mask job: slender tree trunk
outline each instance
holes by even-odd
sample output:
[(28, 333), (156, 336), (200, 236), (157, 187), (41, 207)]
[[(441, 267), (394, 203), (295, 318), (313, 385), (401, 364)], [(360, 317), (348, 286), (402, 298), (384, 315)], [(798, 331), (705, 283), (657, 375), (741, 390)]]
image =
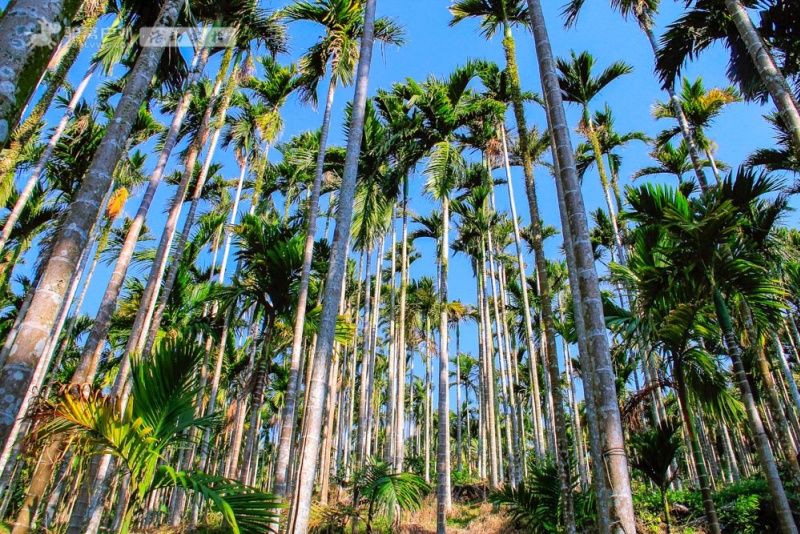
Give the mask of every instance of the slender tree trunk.
[(363, 132), (369, 75), (373, 47), (376, 0), (367, 0), (360, 54), (356, 78), (356, 83), (345, 163), (340, 195), (336, 229), (334, 235), (319, 330), (312, 381), (312, 390), (306, 412), (308, 423), (296, 486), (297, 492), (287, 531), (291, 533), (304, 533), (308, 530), (313, 484), (315, 476), (324, 404), (327, 392), (326, 387), (341, 290), (341, 282), (345, 272), (357, 171)]
[(587, 136), (592, 146), (604, 195), (608, 209), (609, 216), (614, 234), (615, 242), (617, 250), (617, 258), (620, 264), (626, 264), (626, 256), (619, 224), (609, 186), (609, 182), (602, 156), (602, 150), (596, 130), (588, 108), (584, 106), (584, 120), (586, 123)]
[[(11, 426), (19, 411), (24, 392), (30, 383), (34, 370), (43, 351), (46, 340), (54, 323), (69, 282), (87, 243), (115, 168), (124, 148), (125, 144), (163, 52), (163, 48), (153, 47), (143, 49), (130, 75), (114, 117), (110, 122), (88, 172), (69, 209), (53, 244), (54, 256), (44, 269), (41, 282), (35, 292), (26, 318), (22, 323), (5, 365), (0, 373), (0, 442), (5, 444)], [(176, 22), (181, 0), (166, 0), (158, 16), (164, 26), (171, 26)], [(21, 24), (22, 20), (6, 13), (0, 24), (1, 29), (6, 23)], [(0, 131), (12, 116), (6, 111), (0, 110)], [(6, 50), (16, 58), (28, 59), (28, 55), (21, 56), (14, 50), (0, 43), (0, 50)], [(61, 3), (49, 2), (30, 2), (46, 4), (48, 8), (41, 13), (51, 13), (50, 9)], [(12, 34), (0, 31), (3, 39)], [(8, 136), (0, 132), (0, 140)]]
[[(195, 221), (196, 212), (199, 206), (218, 142), (226, 119), (230, 101), (237, 85), (235, 81), (238, 71), (238, 65), (233, 71), (227, 84), (215, 124), (215, 128), (204, 163), (193, 192), (191, 205), (173, 255), (174, 260), (171, 264), (160, 295), (158, 305), (153, 315), (143, 350), (146, 355), (151, 352), (164, 313), (180, 267), (181, 261), (190, 233)], [(215, 254), (211, 266), (216, 265), (216, 254), (219, 246), (215, 244), (214, 249)]]
[[(203, 71), (209, 55), (208, 47), (196, 51), (192, 66), (192, 72), (181, 100), (177, 108), (156, 165), (151, 175), (150, 180), (135, 217), (129, 228), (92, 328), (84, 349), (93, 354), (93, 360), (98, 361), (107, 340), (107, 336), (118, 298), (143, 226), (157, 190), (161, 182), (173, 149), (177, 143), (179, 132), (190, 105), (193, 93), (193, 87)], [(123, 359), (123, 367), (128, 360)]]
[[(521, 93), (521, 87), (516, 56), (516, 47), (510, 27), (506, 24), (503, 43), (510, 81), (510, 88), (514, 113), (517, 125), (525, 182), (525, 189), (528, 200), (531, 220), (531, 226), (536, 267), (541, 279), (540, 267), (547, 264), (544, 255), (541, 221), (536, 194), (533, 170), (533, 164), (530, 154), (530, 141)], [(536, 434), (535, 446), (537, 457), (542, 458), (544, 454), (545, 442), (543, 427), (543, 418), (540, 412), (540, 401), (538, 363), (531, 366), (534, 380), (533, 384), (533, 391), (536, 401), (533, 406), (534, 412), (534, 427)], [(532, 348), (534, 344), (531, 331), (528, 341), (529, 357), (532, 363), (536, 361), (536, 350)], [(527, 278), (521, 285), (524, 294), (527, 289)], [(546, 309), (541, 310), (542, 319), (545, 320)], [(547, 351), (552, 348), (550, 342), (546, 341)], [(549, 284), (543, 288), (547, 291)], [(548, 276), (544, 273), (545, 282)]]
[(776, 64), (772, 55), (759, 34), (745, 8), (739, 0), (725, 0), (725, 5), (744, 43), (760, 77), (771, 97), (792, 138), (795, 156), (800, 157), (800, 108), (783, 74)]
[[(15, 204), (8, 216), (0, 237), (0, 251), (3, 250), (34, 189), (39, 182), (45, 167), (74, 114), (75, 108), (80, 101), (98, 65), (93, 64), (81, 82), (76, 88), (62, 118), (51, 137), (29, 178), (19, 195)], [(3, 156), (10, 159), (12, 156)]]
[(410, 170), (404, 175), (403, 188), (401, 260), (399, 316), (398, 321), (398, 368), (397, 372), (398, 388), (396, 419), (395, 469), (402, 472), (405, 455), (405, 384), (407, 355), (406, 346), (406, 327), (407, 299), (409, 272), (408, 251), (408, 223), (409, 179)]
[(396, 210), (397, 206), (395, 202), (392, 208), (391, 227), (391, 242), (389, 314), (389, 348), (387, 378), (387, 403), (385, 431), (386, 438), (385, 443), (385, 460), (390, 466), (394, 466), (396, 438), (394, 434), (396, 430), (394, 426), (396, 419), (395, 411), (398, 407), (397, 400), (397, 364), (398, 356), (396, 339), (397, 335), (396, 326), (396, 280), (397, 274), (396, 249), (396, 237), (397, 233), (396, 228), (397, 217)]
[(439, 324), (440, 346), (439, 352), (438, 417), (437, 465), (437, 534), (446, 534), (447, 514), (450, 508), (450, 482), (449, 459), (450, 450), (449, 399), (449, 340), (448, 299), (449, 246), (449, 199), (445, 195), (441, 200), (443, 226), (440, 253), (441, 270), (440, 289), (440, 317)]
[(783, 350), (783, 346), (777, 334), (773, 332), (772, 335), (776, 348), (777, 354), (777, 359), (787, 385), (791, 394), (793, 408), (792, 409), (796, 411), (797, 415), (800, 415), (800, 394), (793, 374), (788, 364)]
[(798, 531), (783, 487), (766, 433), (749, 385), (742, 361), (740, 349), (733, 332), (731, 321), (727, 306), (720, 290), (714, 286), (714, 298), (716, 314), (722, 331), (723, 337), (734, 367), (734, 373), (747, 414), (749, 426), (755, 443), (761, 466), (769, 487), (781, 531), (785, 534), (796, 534)]
[(604, 460), (614, 506), (614, 531), (619, 532), (635, 532), (635, 517), (632, 499), (628, 464), (619, 408), (617, 401), (615, 380), (606, 333), (602, 302), (589, 234), (585, 208), (574, 161), (574, 156), (553, 58), (544, 18), (539, 0), (528, 0), (529, 12), (543, 86), (546, 97), (549, 124), (556, 148), (555, 158), (558, 162), (559, 175), (556, 181), (558, 194), (563, 196), (567, 210), (569, 226), (564, 232), (571, 232), (576, 264), (589, 351), (593, 364), (595, 395)]
[(2, 76), (0, 80), (0, 149), (5, 147), (39, 81), (45, 71), (56, 48), (64, 35), (66, 28), (72, 20), (83, 3), (79, 0), (12, 0), (11, 4), (7, 7), (0, 22), (0, 72)]
[(558, 387), (559, 379), (555, 334), (549, 278), (543, 243), (543, 236), (533, 173), (533, 165), (530, 154), (530, 140), (528, 136), (526, 121), (520, 95), (519, 75), (517, 70), (515, 48), (510, 29), (507, 25), (504, 42), (510, 75), (515, 113), (520, 141), (527, 193), (531, 215), (531, 226), (540, 294), (541, 317), (543, 324), (544, 341), (543, 354), (545, 367), (549, 375), (553, 395), (555, 432), (558, 445), (558, 457), (565, 531), (569, 533), (575, 532), (575, 524), (567, 433), (563, 409), (563, 391)]
[(320, 146), (316, 162), (315, 178), (313, 184), (309, 204), (303, 260), (294, 326), (288, 382), (281, 418), (280, 440), (276, 464), (275, 491), (277, 495), (285, 496), (287, 470), (292, 453), (294, 438), (296, 400), (299, 387), (299, 372), (309, 286), (310, 274), (314, 242), (316, 238), (320, 193), (324, 169), (324, 164), (334, 96), (336, 87), (335, 77), (332, 77), (329, 84), (320, 136)]
[(364, 467), (366, 453), (367, 429), (367, 421), (369, 409), (369, 401), (367, 395), (367, 384), (369, 380), (370, 366), (371, 306), (372, 302), (371, 295), (370, 271), (371, 265), (371, 250), (366, 250), (365, 292), (364, 317), (362, 331), (362, 354), (360, 372), (361, 381), (360, 386), (358, 427), (356, 446), (356, 468)]
[[(583, 307), (579, 284), (579, 273), (571, 232), (563, 232), (564, 249), (570, 282), (570, 292), (573, 299), (573, 307), (577, 341), (581, 366), (581, 372), (588, 427), (589, 437), (600, 435), (598, 411), (595, 394), (593, 363), (590, 353), (589, 339), (583, 314), (579, 312)], [(612, 503), (604, 463), (599, 461), (591, 461), (593, 474), (592, 481), (597, 498), (598, 522), (599, 531), (603, 534), (611, 532), (611, 517)], [(569, 228), (569, 220), (564, 196), (560, 194), (557, 197), (562, 228)], [(603, 458), (601, 441), (595, 438), (588, 440), (591, 459)], [(560, 174), (557, 159), (554, 166), (554, 178)], [(552, 151), (556, 153), (555, 139), (551, 136)]]
[(696, 422), (690, 406), (684, 376), (682, 362), (673, 362), (679, 405), (684, 422), (684, 426), (694, 462), (697, 470), (697, 477), (702, 497), (706, 520), (712, 533), (717, 534), (721, 532), (708, 474), (706, 469), (704, 455), (698, 438)]
[[(123, 356), (139, 352), (143, 347), (151, 324), (169, 255), (175, 235), (180, 214), (196, 164), (197, 158), (207, 139), (213, 108), (224, 74), (228, 69), (223, 59), (223, 64), (220, 68), (220, 73), (213, 89), (211, 99), (200, 122), (196, 136), (189, 148), (185, 162), (185, 167), (180, 184), (174, 194), (173, 199), (154, 261), (150, 271), (144, 291), (140, 299), (140, 303)], [(179, 264), (182, 257), (176, 255), (174, 261)]]

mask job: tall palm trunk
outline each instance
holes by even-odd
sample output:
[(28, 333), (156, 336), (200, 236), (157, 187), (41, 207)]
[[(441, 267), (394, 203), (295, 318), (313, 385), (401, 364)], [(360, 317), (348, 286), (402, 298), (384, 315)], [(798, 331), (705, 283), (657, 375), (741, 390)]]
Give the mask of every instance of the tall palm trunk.
[(385, 461), (392, 467), (394, 463), (396, 441), (394, 436), (396, 415), (394, 411), (398, 408), (397, 399), (397, 362), (398, 358), (396, 338), (397, 334), (396, 327), (396, 297), (397, 257), (396, 250), (397, 202), (392, 205), (391, 226), (391, 241), (389, 315), (389, 347), (387, 377), (387, 408), (385, 430), (386, 437), (384, 455)]
[[(527, 290), (528, 285), (520, 232), (513, 186), (505, 125), (499, 126), (503, 148), (504, 163), (511, 215), (513, 226), (519, 281), (522, 294), (523, 316), (526, 338), (526, 347), (529, 355), (536, 353), (535, 340), (533, 330), (529, 294)], [(538, 414), (540, 406), (534, 402), (534, 423), (537, 430), (537, 440), (539, 435), (541, 424), (541, 418)], [(538, 400), (538, 380), (532, 386), (534, 390), (534, 395)], [(537, 454), (541, 454), (541, 450), (537, 447)], [(539, 448), (542, 442), (537, 441)]]
[[(29, 178), (19, 195), (15, 204), (7, 219), (0, 235), (0, 251), (3, 250), (33, 191), (40, 179), (51, 156), (74, 114), (75, 108), (80, 101), (98, 65), (93, 64), (81, 82), (76, 88), (60, 122), (51, 137)], [(10, 159), (12, 156), (3, 156)]]
[[(380, 423), (379, 410), (375, 389), (375, 373), (377, 358), (378, 335), (382, 286), (383, 259), (385, 255), (385, 235), (381, 235), (379, 242), (378, 253), (376, 259), (376, 268), (375, 283), (370, 331), (370, 349), (369, 370), (367, 384), (367, 400), (369, 408), (367, 420), (366, 458), (376, 454), (377, 446), (372, 447), (371, 443), (377, 443), (377, 429)], [(371, 435), (373, 436), (372, 442), (367, 438)]]
[(496, 337), (498, 344), (498, 355), (500, 366), (500, 384), (505, 404), (505, 420), (506, 444), (509, 463), (509, 476), (512, 486), (516, 486), (516, 467), (514, 457), (514, 441), (512, 437), (512, 430), (514, 418), (513, 411), (509, 413), (510, 404), (509, 385), (507, 381), (507, 373), (506, 364), (510, 347), (508, 340), (508, 334), (503, 316), (500, 312), (501, 297), (497, 287), (496, 281), (499, 276), (495, 269), (495, 256), (492, 232), (491, 227), (487, 233), (488, 245), (488, 256), (490, 287), (494, 317), (497, 333)]
[(241, 480), (246, 484), (251, 484), (256, 474), (253, 468), (255, 458), (258, 454), (258, 441), (261, 425), (261, 410), (264, 400), (270, 361), (271, 340), (273, 336), (274, 317), (268, 316), (261, 332), (264, 337), (262, 354), (260, 360), (256, 362), (256, 372), (251, 399), (251, 413), (250, 426), (246, 440), (244, 459), (244, 469), (241, 475)]
[(755, 444), (762, 470), (767, 481), (780, 528), (783, 534), (796, 534), (798, 531), (778, 472), (777, 467), (761, 417), (751, 391), (742, 360), (741, 350), (733, 332), (732, 324), (727, 305), (719, 288), (713, 287), (713, 293), (716, 314), (726, 346), (733, 364), (735, 377), (746, 412), (751, 433)]
[(359, 469), (364, 466), (366, 453), (367, 429), (367, 422), (370, 404), (367, 394), (370, 370), (371, 307), (372, 303), (371, 294), (370, 271), (372, 254), (369, 248), (366, 253), (365, 291), (364, 317), (362, 331), (362, 353), (360, 373), (361, 380), (360, 385), (358, 429), (356, 443), (356, 465)]
[[(91, 330), (84, 349), (93, 354), (93, 359), (98, 360), (106, 343), (106, 339), (118, 298), (143, 226), (157, 190), (161, 182), (173, 149), (177, 143), (179, 132), (191, 102), (194, 85), (201, 75), (208, 59), (209, 51), (207, 47), (202, 47), (196, 51), (192, 66), (192, 73), (187, 82), (187, 87), (177, 108), (156, 165), (151, 175), (149, 183), (136, 214), (129, 228)], [(129, 367), (129, 359), (122, 359), (121, 370), (124, 375)]]
[[(0, 375), (0, 443), (5, 444), (13, 421), (19, 411), (24, 392), (29, 386), (32, 376), (57, 315), (70, 279), (85, 248), (113, 174), (142, 103), (146, 95), (163, 51), (161, 47), (149, 47), (143, 49), (130, 75), (114, 115), (96, 152), (89, 170), (73, 200), (53, 244), (54, 256), (44, 269), (41, 282), (35, 291), (26, 317), (20, 325), (19, 332)], [(177, 19), (182, 0), (165, 0), (159, 15), (163, 26), (172, 26)], [(0, 29), (11, 19), (16, 25), (23, 21), (7, 12), (0, 24)], [(50, 13), (53, 6), (59, 6), (60, 2), (32, 2), (46, 4), (42, 14)], [(10, 117), (6, 111), (0, 110), (0, 125)], [(11, 34), (0, 31), (1, 40)], [(0, 50), (10, 50), (0, 42)], [(0, 131), (0, 144), (4, 137)], [(15, 49), (10, 55), (17, 54)]]
[(498, 459), (498, 437), (496, 432), (495, 421), (496, 414), (494, 401), (495, 397), (494, 390), (494, 349), (491, 340), (491, 321), (489, 317), (486, 289), (485, 272), (485, 245), (482, 238), (480, 259), (477, 263), (478, 287), (478, 304), (480, 316), (482, 341), (481, 346), (481, 399), (483, 404), (484, 422), (484, 430), (486, 441), (484, 447), (488, 449), (488, 464), (484, 460), (484, 464), (488, 471), (490, 488), (496, 488), (499, 483), (499, 472), (501, 468)]
[(772, 336), (776, 349), (778, 362), (791, 394), (792, 401), (790, 409), (796, 411), (798, 416), (800, 414), (800, 392), (798, 392), (798, 388), (792, 372), (788, 365), (785, 355), (783, 351), (783, 346), (777, 333), (772, 332)]
[(741, 37), (745, 44), (758, 73), (771, 97), (793, 140), (794, 154), (800, 158), (800, 107), (783, 74), (777, 66), (773, 57), (755, 27), (749, 15), (740, 0), (725, 0), (725, 5)]
[[(546, 269), (543, 274), (539, 267), (546, 266), (546, 260), (544, 254), (541, 220), (536, 195), (533, 171), (533, 164), (530, 154), (530, 143), (521, 92), (521, 87), (516, 56), (516, 47), (510, 26), (505, 25), (503, 43), (509, 76), (512, 105), (516, 121), (522, 158), (526, 194), (528, 198), (536, 266), (540, 279), (547, 280)], [(543, 418), (540, 412), (540, 402), (538, 364), (533, 364), (531, 368), (534, 380), (533, 388), (536, 399), (534, 406), (534, 428), (536, 432), (536, 453), (539, 458), (544, 457), (545, 443), (543, 427)], [(529, 358), (536, 363), (536, 351), (530, 348), (534, 343), (532, 337), (528, 337)], [(542, 306), (541, 313), (543, 321), (547, 322), (546, 311)], [(546, 347), (548, 351), (556, 346), (547, 340)], [(522, 290), (526, 292), (527, 280), (522, 285)], [(552, 310), (550, 310), (549, 321), (552, 324)], [(548, 283), (544, 289), (550, 288)]]
[[(593, 362), (591, 358), (589, 343), (584, 316), (580, 312), (583, 307), (579, 284), (579, 272), (575, 254), (576, 250), (573, 244), (573, 235), (569, 232), (562, 232), (566, 262), (569, 275), (570, 291), (573, 301), (574, 318), (584, 394), (589, 436), (588, 444), (592, 459), (603, 458), (601, 441), (592, 437), (600, 435), (600, 431), (594, 381)], [(592, 481), (597, 499), (598, 521), (598, 529), (601, 534), (611, 533), (611, 519), (612, 503), (605, 470), (604, 462), (594, 461), (590, 463), (593, 471)], [(570, 228), (564, 195), (557, 193), (557, 199), (562, 228)], [(560, 174), (557, 159), (554, 166), (554, 178)], [(552, 152), (556, 152), (556, 139), (551, 135)]]
[(512, 99), (517, 124), (531, 218), (531, 226), (540, 294), (540, 304), (544, 338), (543, 362), (549, 374), (554, 407), (554, 424), (558, 451), (559, 467), (564, 515), (564, 527), (568, 533), (574, 532), (575, 526), (567, 431), (563, 403), (563, 392), (559, 386), (560, 382), (557, 360), (556, 335), (550, 292), (550, 285), (546, 259), (544, 253), (543, 236), (530, 152), (530, 142), (520, 90), (519, 74), (517, 68), (515, 46), (510, 27), (506, 24), (504, 42), (511, 84)]
[(396, 433), (394, 468), (398, 471), (402, 470), (405, 456), (405, 384), (407, 356), (406, 352), (406, 327), (407, 297), (409, 274), (408, 251), (408, 214), (409, 192), (409, 171), (404, 175), (403, 182), (402, 224), (401, 262), (398, 328), (398, 362), (397, 379), (398, 383), (397, 390)]
[[(210, 100), (198, 126), (197, 137), (193, 141), (186, 156), (182, 178), (174, 194), (168, 215), (144, 291), (140, 299), (140, 303), (123, 356), (139, 352), (143, 347), (155, 310), (159, 290), (162, 283), (169, 255), (175, 235), (180, 214), (195, 167), (198, 156), (207, 139), (214, 104), (225, 74), (227, 70), (227, 64), (223, 61)], [(180, 256), (176, 255), (175, 259), (176, 263), (180, 263)]]
[[(152, 317), (143, 350), (144, 353), (150, 353), (159, 329), (170, 295), (175, 283), (183, 254), (193, 225), (213, 159), (227, 115), (231, 99), (237, 85), (236, 81), (239, 64), (232, 71), (226, 86), (214, 126), (215, 129), (199, 176), (193, 192), (191, 205), (178, 241), (175, 247), (174, 260), (171, 264), (160, 295), (158, 305)], [(229, 54), (233, 54), (230, 48), (223, 59), (223, 65), (231, 60)], [(226, 72), (221, 67), (220, 75), (225, 76)], [(211, 264), (216, 265), (216, 256)]]
[(602, 302), (589, 234), (587, 218), (579, 181), (577, 177), (573, 151), (551, 48), (540, 0), (528, 0), (529, 12), (543, 87), (546, 95), (548, 121), (556, 149), (554, 156), (558, 163), (559, 174), (556, 182), (558, 195), (563, 195), (569, 226), (563, 231), (571, 233), (586, 331), (588, 348), (593, 365), (596, 406), (604, 459), (595, 458), (596, 463), (604, 460), (614, 506), (615, 532), (636, 532), (635, 519), (631, 492), (630, 479), (620, 412), (617, 401), (615, 380), (606, 333)]
[(437, 534), (445, 534), (446, 528), (447, 512), (451, 509), (450, 496), (450, 430), (449, 417), (450, 413), (449, 402), (449, 354), (448, 287), (449, 257), (449, 228), (450, 224), (449, 199), (445, 196), (441, 200), (442, 214), (442, 230), (440, 254), (441, 269), (440, 288), (440, 307), (439, 334), (440, 338), (439, 357), (438, 408), (437, 476)]
[[(0, 61), (0, 99), (0, 149), (4, 148), (20, 120), (23, 110), (33, 93), (68, 25), (77, 13), (83, 3), (79, 0), (14, 0), (6, 9), (0, 21)], [(31, 29), (41, 28), (38, 34)], [(171, 24), (175, 21), (167, 19)]]
[(614, 204), (612, 198), (609, 182), (602, 156), (602, 150), (596, 130), (588, 107), (584, 106), (583, 110), (587, 136), (592, 146), (595, 160), (597, 166), (601, 184), (608, 209), (609, 217), (614, 235), (617, 252), (617, 258), (620, 264), (626, 264), (626, 257), (623, 244), (622, 237)]
[(296, 399), (299, 386), (299, 370), (302, 354), (302, 345), (314, 243), (317, 231), (317, 221), (319, 213), (319, 203), (328, 135), (329, 133), (332, 108), (336, 85), (334, 76), (332, 76), (329, 84), (319, 142), (320, 146), (316, 161), (315, 176), (309, 202), (305, 244), (304, 245), (303, 260), (294, 326), (288, 382), (288, 386), (284, 399), (284, 405), (281, 416), (280, 440), (276, 462), (275, 493), (281, 496), (285, 495), (287, 470), (292, 453), (294, 439)]
[(311, 508), (311, 501), (318, 454), (323, 412), (326, 396), (326, 388), (343, 277), (345, 273), (347, 253), (355, 193), (355, 186), (363, 132), (371, 58), (373, 49), (376, 0), (366, 0), (365, 5), (365, 16), (352, 110), (352, 114), (339, 202), (339, 208), (323, 302), (311, 387), (311, 392), (306, 410), (308, 424), (298, 471), (296, 496), (287, 531), (291, 533), (303, 533), (307, 532)]

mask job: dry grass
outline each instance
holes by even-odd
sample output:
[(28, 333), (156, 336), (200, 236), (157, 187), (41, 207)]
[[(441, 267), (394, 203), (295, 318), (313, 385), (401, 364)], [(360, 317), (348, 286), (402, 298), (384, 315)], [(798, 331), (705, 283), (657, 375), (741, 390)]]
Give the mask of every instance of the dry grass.
[[(491, 504), (485, 502), (468, 505), (454, 505), (452, 512), (448, 515), (448, 525), (447, 532), (454, 534), (514, 534), (518, 532), (514, 529), (506, 515), (501, 510), (495, 510)], [(421, 509), (406, 517), (399, 531), (402, 534), (436, 534), (436, 504), (435, 497), (431, 496), (426, 501)]]

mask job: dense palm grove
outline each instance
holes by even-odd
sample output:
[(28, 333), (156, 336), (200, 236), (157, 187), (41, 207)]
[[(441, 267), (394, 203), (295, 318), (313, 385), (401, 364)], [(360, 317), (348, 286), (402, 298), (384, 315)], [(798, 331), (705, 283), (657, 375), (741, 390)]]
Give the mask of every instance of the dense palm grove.
[[(376, 0), (299, 0), (271, 6), (255, 0), (12, 0), (0, 19), (0, 252), (0, 331), (0, 515), (11, 532), (128, 532), (159, 528), (288, 533), (399, 530), (420, 507), (435, 509), (428, 527), (442, 534), (458, 525), (466, 503), (490, 502), (509, 528), (525, 532), (796, 532), (800, 500), (800, 331), (800, 233), (788, 225), (800, 162), (800, 4), (794, 0), (695, 0), (662, 36), (654, 33), (657, 0), (614, 0), (609, 7), (643, 31), (664, 94), (652, 94), (659, 135), (617, 131), (611, 107), (598, 103), (601, 90), (624, 81), (633, 68), (622, 61), (606, 65), (587, 51), (554, 56), (547, 27), (577, 24), (584, 1), (565, 4), (561, 20), (545, 20), (539, 0), (457, 0), (449, 6), (450, 24), (476, 28), (475, 46), (502, 46), (504, 64), (472, 59), (442, 77), (404, 78), (380, 88), (369, 85), (374, 47), (402, 47), (408, 38), (401, 20), (376, 16)], [(711, 126), (728, 105), (743, 101), (773, 105), (774, 145), (740, 157), (737, 168), (718, 160)], [(717, 44), (729, 53), (728, 88), (682, 77), (688, 62)], [(319, 120), (299, 135), (283, 137), (285, 108), (297, 101), (317, 109)], [(452, 258), (470, 265), (475, 291), (469, 302), (452, 299)], [(619, 169), (624, 148), (648, 153), (653, 163), (635, 173), (632, 185)], [(292, 65), (286, 57), (296, 24), (315, 29), (315, 40)], [(599, 181), (604, 206), (589, 214), (583, 202), (582, 182)], [(158, 35), (174, 27), (195, 27), (178, 48)], [(541, 94), (522, 86), (520, 72), (534, 69), (541, 80)], [(518, 61), (515, 39), (533, 41), (536, 57)], [(541, 203), (557, 203), (561, 220), (542, 220)], [(555, 184), (556, 198), (538, 197), (544, 180)], [(548, 123), (535, 126), (527, 116), (543, 108)], [(344, 125), (331, 118), (344, 93)], [(347, 146), (335, 146), (331, 132), (343, 127)], [(225, 176), (223, 161), (236, 161), (238, 175)], [(578, 123), (567, 122), (567, 107), (581, 110)], [(412, 206), (411, 190), (424, 192), (425, 203)]]

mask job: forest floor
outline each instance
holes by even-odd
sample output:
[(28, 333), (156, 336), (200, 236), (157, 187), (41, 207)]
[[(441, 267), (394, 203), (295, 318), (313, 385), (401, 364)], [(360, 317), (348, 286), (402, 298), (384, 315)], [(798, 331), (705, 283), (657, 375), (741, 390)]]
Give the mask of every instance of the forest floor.
[[(452, 511), (448, 518), (448, 525), (447, 532), (455, 534), (515, 534), (520, 531), (514, 529), (507, 515), (499, 510), (495, 510), (491, 504), (484, 502), (480, 503), (460, 505), (454, 503)], [(435, 497), (429, 497), (420, 510), (406, 516), (400, 528), (399, 532), (403, 534), (436, 534), (436, 502)]]

